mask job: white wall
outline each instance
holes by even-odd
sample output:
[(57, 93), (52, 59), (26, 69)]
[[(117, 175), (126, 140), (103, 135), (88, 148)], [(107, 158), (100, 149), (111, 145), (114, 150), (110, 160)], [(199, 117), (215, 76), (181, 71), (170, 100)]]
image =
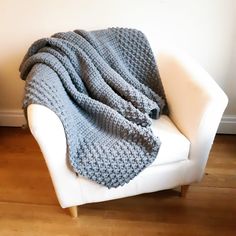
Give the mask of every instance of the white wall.
[(27, 49), (33, 41), (41, 37), (46, 37), (58, 31), (66, 31), (81, 28), (86, 30), (116, 26), (132, 27), (140, 29), (147, 34), (152, 43), (156, 41), (158, 46), (162, 46), (168, 44), (184, 49), (197, 60), (209, 72), (228, 95), (230, 100), (225, 115), (236, 120), (236, 97), (235, 93), (236, 87), (236, 73), (234, 68), (236, 64), (236, 28), (235, 23), (236, 5), (234, 0), (122, 0), (28, 0), (0, 0), (0, 124), (23, 122), (19, 117), (18, 121), (10, 120), (10, 117), (18, 115), (18, 110), (20, 109), (24, 83), (19, 78), (18, 67), (23, 56)]

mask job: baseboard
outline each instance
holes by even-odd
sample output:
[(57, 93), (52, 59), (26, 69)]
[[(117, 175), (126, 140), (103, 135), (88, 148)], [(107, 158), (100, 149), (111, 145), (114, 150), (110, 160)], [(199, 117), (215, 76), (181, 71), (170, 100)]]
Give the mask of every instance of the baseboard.
[(23, 112), (23, 110), (17, 109), (15, 110), (0, 110), (0, 126), (20, 127), (25, 124), (26, 124), (26, 121)]
[(217, 133), (226, 134), (236, 134), (236, 115), (226, 115), (224, 116), (223, 116), (218, 129)]
[[(26, 124), (26, 121), (23, 112), (23, 110), (0, 110), (0, 126), (4, 126), (19, 127)], [(224, 134), (236, 134), (236, 115), (230, 115), (232, 116), (226, 115), (222, 117), (217, 133)]]

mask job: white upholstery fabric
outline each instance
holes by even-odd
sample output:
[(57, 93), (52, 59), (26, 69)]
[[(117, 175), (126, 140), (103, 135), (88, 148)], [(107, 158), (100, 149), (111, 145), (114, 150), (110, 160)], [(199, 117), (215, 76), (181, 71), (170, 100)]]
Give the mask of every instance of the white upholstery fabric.
[[(73, 172), (68, 167), (66, 156), (66, 141), (63, 127), (58, 117), (52, 111), (45, 107), (34, 104), (30, 105), (27, 110), (29, 126), (31, 131), (38, 143), (41, 149), (50, 173), (57, 196), (60, 204), (63, 208), (93, 202), (102, 201), (130, 196), (142, 193), (155, 191), (172, 188), (179, 185), (189, 184), (200, 180), (204, 172), (204, 170), (215, 134), (228, 100), (225, 94), (208, 74), (190, 58), (183, 54), (172, 51), (164, 51), (158, 55), (158, 64), (170, 109), (170, 119), (164, 116), (158, 121), (153, 122), (154, 131), (161, 139), (163, 144), (156, 160), (152, 165), (148, 167), (126, 185), (110, 190), (93, 182), (81, 177), (77, 178)], [(189, 140), (191, 144), (188, 159), (187, 156), (189, 146)]]
[(151, 127), (154, 134), (160, 138), (161, 142), (162, 143), (156, 159), (151, 165), (152, 166), (164, 164), (173, 163), (179, 161), (187, 160), (188, 158), (189, 151), (190, 147), (190, 143), (188, 139), (182, 134), (180, 132), (173, 123), (168, 116), (163, 115), (157, 120), (152, 120), (152, 124)]
[[(213, 141), (218, 127), (224, 111), (228, 103), (228, 99), (223, 90), (219, 87), (211, 76), (196, 62), (186, 54), (174, 49), (165, 49), (160, 52), (158, 56), (159, 60), (159, 68), (162, 80), (165, 90), (170, 110), (170, 117), (171, 119), (182, 133), (190, 140), (191, 146), (189, 157), (194, 163), (195, 167), (194, 170), (195, 174), (188, 172), (186, 174), (186, 179), (190, 183), (196, 181), (200, 181), (203, 175)], [(195, 179), (191, 177), (195, 175)]]

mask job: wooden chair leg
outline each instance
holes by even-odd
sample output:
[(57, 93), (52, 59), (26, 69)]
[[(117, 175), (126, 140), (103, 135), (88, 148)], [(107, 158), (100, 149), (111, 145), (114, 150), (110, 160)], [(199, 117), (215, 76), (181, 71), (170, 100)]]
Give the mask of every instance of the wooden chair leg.
[(78, 206), (71, 206), (73, 207), (69, 207), (69, 210), (72, 217), (75, 218), (78, 216), (77, 207)]
[(181, 191), (180, 195), (181, 197), (185, 197), (189, 188), (190, 185), (182, 185), (181, 187)]

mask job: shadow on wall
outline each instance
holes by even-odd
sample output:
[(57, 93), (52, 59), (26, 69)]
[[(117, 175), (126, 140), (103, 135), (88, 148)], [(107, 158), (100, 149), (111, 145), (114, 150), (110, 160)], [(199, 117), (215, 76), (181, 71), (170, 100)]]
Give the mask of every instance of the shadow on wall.
[(12, 54), (8, 55), (7, 57), (1, 58), (0, 65), (0, 110), (9, 110), (9, 106), (12, 109), (16, 110), (21, 109), (21, 105), (24, 91), (24, 83), (25, 82), (20, 79), (19, 67), (24, 55), (25, 55), (26, 51), (21, 50), (23, 51), (15, 52)]

